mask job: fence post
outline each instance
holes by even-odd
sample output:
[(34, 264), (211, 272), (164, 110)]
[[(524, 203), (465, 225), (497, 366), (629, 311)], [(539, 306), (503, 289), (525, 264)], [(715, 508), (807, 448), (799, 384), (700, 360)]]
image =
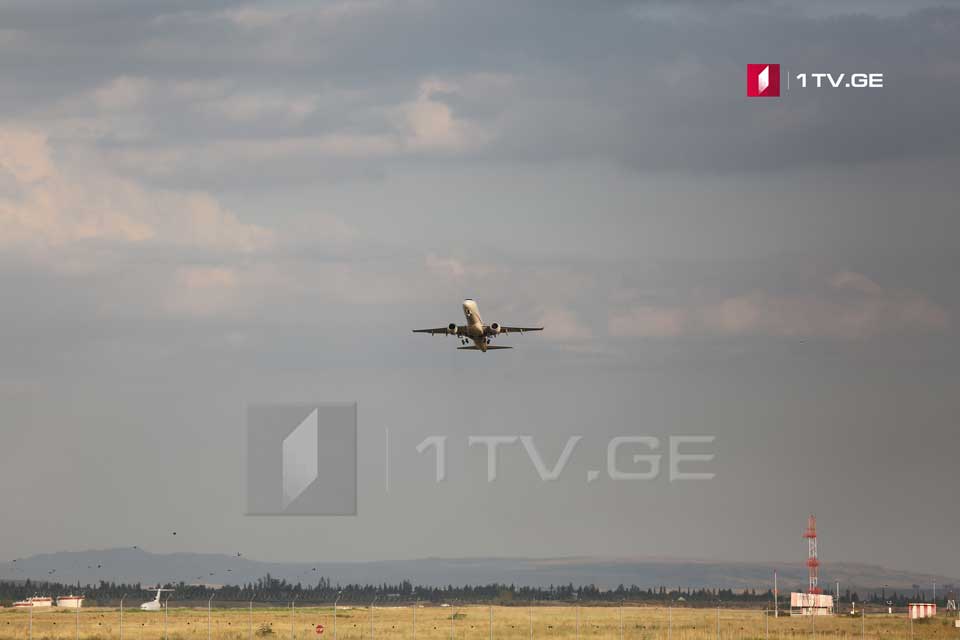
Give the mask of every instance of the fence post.
[(121, 598), (120, 605), (120, 640), (123, 640), (123, 606), (124, 600), (127, 594), (123, 594)]
[(255, 598), (255, 592), (248, 603), (249, 623), (249, 640), (252, 640), (253, 636), (253, 620), (252, 603)]
[(168, 602), (170, 597), (168, 596), (165, 600), (163, 605), (164, 611), (164, 640), (167, 640), (167, 622)]
[(619, 636), (620, 640), (623, 640), (623, 601), (621, 600), (619, 608)]
[(291, 639), (296, 640), (295, 627), (295, 604), (300, 594), (297, 594), (291, 603)]
[(212, 639), (211, 638), (212, 624), (211, 615), (211, 605), (216, 593), (214, 592), (208, 600), (208, 640)]
[(337, 640), (337, 605), (339, 600), (342, 595), (342, 590), (339, 590), (334, 602), (333, 613), (333, 632), (334, 640)]

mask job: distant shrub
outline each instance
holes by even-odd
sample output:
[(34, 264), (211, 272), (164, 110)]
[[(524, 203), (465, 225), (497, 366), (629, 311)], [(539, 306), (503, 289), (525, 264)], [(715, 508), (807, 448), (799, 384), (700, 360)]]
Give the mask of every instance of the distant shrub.
[(273, 636), (274, 632), (270, 623), (264, 623), (259, 626), (256, 632), (256, 636), (260, 637)]

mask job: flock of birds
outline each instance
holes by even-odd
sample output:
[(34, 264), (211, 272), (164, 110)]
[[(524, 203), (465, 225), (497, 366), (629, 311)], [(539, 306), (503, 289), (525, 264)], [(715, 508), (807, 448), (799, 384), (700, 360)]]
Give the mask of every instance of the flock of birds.
[[(316, 572), (318, 568), (314, 567), (309, 570), (305, 570), (297, 574), (295, 580), (299, 580)], [(13, 572), (22, 574), (23, 570), (17, 564), (20, 558), (11, 561), (11, 564)], [(217, 572), (209, 572), (207, 576), (196, 576), (194, 580), (200, 581), (217, 575)], [(91, 571), (99, 570), (103, 568), (103, 564), (99, 563), (95, 565), (89, 564), (86, 568)], [(56, 579), (54, 577), (58, 569), (49, 569), (46, 574), (52, 579)], [(239, 558), (243, 557), (242, 552), (236, 552), (234, 557)], [(224, 573), (233, 574), (233, 569), (228, 567)], [(139, 549), (139, 545), (134, 545), (131, 547), (134, 551)], [(171, 536), (177, 536), (177, 531), (172, 531)]]
[[(13, 572), (22, 574), (23, 570), (17, 564), (22, 558), (11, 560), (10, 564)], [(102, 569), (104, 564), (99, 563), (95, 565), (89, 563), (86, 568), (91, 571)], [(57, 572), (56, 568), (46, 571), (47, 574), (52, 580)], [(236, 552), (235, 557), (239, 558), (243, 557), (242, 552)], [(209, 572), (208, 577), (213, 577), (218, 574), (215, 572)], [(196, 576), (194, 580), (202, 580), (206, 578), (203, 576)], [(134, 545), (131, 547), (134, 551), (139, 549), (139, 545)], [(226, 569), (226, 573), (232, 573), (233, 569), (231, 568)], [(172, 531), (171, 536), (177, 536), (177, 531)], [(312, 571), (316, 571), (315, 567)]]

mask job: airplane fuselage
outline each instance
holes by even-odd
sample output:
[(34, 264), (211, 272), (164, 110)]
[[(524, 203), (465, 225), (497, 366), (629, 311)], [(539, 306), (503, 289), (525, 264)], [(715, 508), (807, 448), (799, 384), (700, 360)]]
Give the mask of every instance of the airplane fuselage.
[(466, 322), (463, 331), (465, 337), (473, 341), (476, 347), (485, 352), (489, 344), (489, 328), (484, 326), (479, 311), (477, 303), (469, 298), (462, 303), (462, 307)]

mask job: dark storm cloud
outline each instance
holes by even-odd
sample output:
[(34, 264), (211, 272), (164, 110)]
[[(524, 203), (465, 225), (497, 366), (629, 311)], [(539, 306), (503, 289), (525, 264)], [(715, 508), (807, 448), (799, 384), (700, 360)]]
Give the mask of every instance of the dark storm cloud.
[[(265, 143), (308, 139), (317, 135), (395, 134), (397, 106), (415, 100), (422, 80), (437, 77), (453, 85), (434, 92), (432, 99), (484, 133), (483, 142), (455, 152), (462, 160), (548, 162), (598, 158), (638, 169), (730, 171), (957, 155), (960, 139), (951, 117), (960, 110), (960, 70), (956, 62), (960, 30), (960, 10), (932, 9), (880, 18), (862, 12), (845, 15), (806, 15), (766, 3), (684, 4), (672, 8), (658, 2), (554, 3), (448, 3), (386, 1), (336, 4), (242, 4), (134, 6), (41, 4), (3, 8), (2, 66), (10, 81), (1, 89), (8, 114), (43, 120), (56, 105), (124, 77), (144, 79), (154, 91), (137, 108), (143, 132), (139, 140), (119, 142), (107, 131), (99, 142), (147, 152), (237, 139)], [(780, 62), (785, 72), (884, 72), (887, 86), (882, 90), (794, 89), (777, 101), (749, 101), (744, 98), (744, 69), (747, 62)], [(330, 176), (377, 175), (399, 160), (418, 161), (425, 152), (408, 148), (389, 153), (389, 161), (375, 153), (345, 160), (337, 150), (306, 150), (273, 154), (268, 172), (296, 179), (305, 160), (324, 166), (323, 156), (332, 156)], [(270, 91), (276, 102), (304, 100), (300, 116), (289, 120), (266, 108), (260, 117), (231, 120), (205, 108), (201, 88), (223, 87), (216, 98), (228, 108), (242, 108), (249, 95)], [(212, 180), (243, 179), (255, 170), (212, 161), (222, 172), (191, 167), (166, 179)], [(458, 84), (479, 73), (510, 79), (500, 87), (471, 91)], [(194, 93), (179, 95), (169, 87), (193, 85)]]

